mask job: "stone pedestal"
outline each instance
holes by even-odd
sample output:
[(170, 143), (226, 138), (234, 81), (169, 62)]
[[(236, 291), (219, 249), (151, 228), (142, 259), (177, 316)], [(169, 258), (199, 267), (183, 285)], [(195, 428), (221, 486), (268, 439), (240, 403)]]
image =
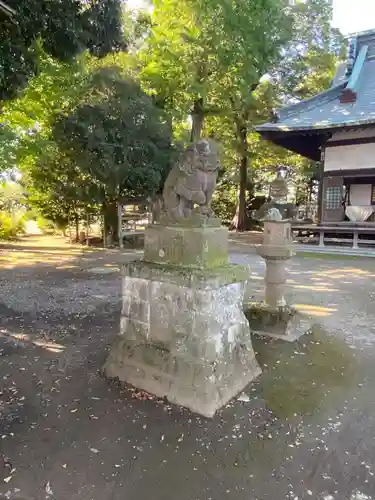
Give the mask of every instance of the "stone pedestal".
[(167, 226), (158, 224), (148, 228), (145, 234), (144, 261), (187, 268), (211, 269), (226, 265), (228, 262), (228, 232), (227, 228), (213, 226), (201, 227)]
[(292, 243), (291, 224), (287, 221), (265, 221), (263, 243), (257, 249), (258, 254), (264, 258), (266, 263), (265, 284), (265, 302), (250, 302), (245, 305), (245, 310), (252, 332), (262, 335), (290, 341), (294, 341), (304, 334), (308, 332), (311, 326), (309, 320), (292, 307), (288, 306), (284, 296), (286, 277), (285, 263), (292, 257)]
[(248, 302), (245, 306), (245, 314), (249, 322), (252, 333), (266, 337), (270, 337), (281, 340), (292, 342), (296, 341), (297, 339), (311, 330), (312, 325), (311, 320), (291, 306), (286, 305), (282, 307), (270, 307), (264, 302)]
[(121, 380), (188, 408), (207, 417), (212, 417), (217, 409), (224, 405), (261, 372), (254, 356), (248, 322), (243, 312), (243, 300), (246, 282), (248, 278), (248, 267), (227, 264), (227, 229), (219, 227), (196, 227), (156, 226), (147, 229), (145, 239), (145, 261), (132, 262), (122, 266), (123, 286), (123, 305), (121, 319), (121, 331), (104, 366), (104, 374), (109, 377), (117, 377)]
[(271, 308), (277, 308), (286, 306), (286, 302), (284, 296), (284, 292), (286, 277), (285, 262), (291, 258), (292, 252), (291, 224), (286, 221), (266, 221), (264, 224), (264, 232), (263, 243), (257, 249), (258, 254), (262, 256), (266, 262), (265, 285), (265, 304)]

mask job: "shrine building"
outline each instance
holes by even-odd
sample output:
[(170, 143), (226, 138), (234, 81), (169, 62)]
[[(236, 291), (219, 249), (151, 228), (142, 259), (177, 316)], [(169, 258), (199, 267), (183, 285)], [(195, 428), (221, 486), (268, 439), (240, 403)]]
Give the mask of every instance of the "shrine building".
[(281, 109), (276, 115), (273, 121), (256, 127), (263, 138), (312, 160), (321, 162), (320, 183), (318, 199), (318, 224), (339, 227), (343, 225), (347, 227), (354, 224), (358, 227), (367, 227), (368, 231), (372, 227), (375, 236), (375, 30), (355, 34), (350, 41), (348, 60), (338, 68), (331, 87), (326, 91), (306, 100)]

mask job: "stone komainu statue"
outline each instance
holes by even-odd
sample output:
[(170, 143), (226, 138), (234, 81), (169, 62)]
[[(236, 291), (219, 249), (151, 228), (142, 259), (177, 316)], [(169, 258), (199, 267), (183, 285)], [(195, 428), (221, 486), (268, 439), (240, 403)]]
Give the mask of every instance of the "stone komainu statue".
[(173, 220), (190, 217), (195, 207), (198, 213), (207, 217), (212, 217), (214, 216), (211, 206), (212, 195), (216, 186), (218, 172), (220, 168), (219, 149), (217, 143), (210, 139), (201, 139), (188, 146), (177, 165), (172, 168), (166, 180), (163, 193), (164, 211), (168, 219)]

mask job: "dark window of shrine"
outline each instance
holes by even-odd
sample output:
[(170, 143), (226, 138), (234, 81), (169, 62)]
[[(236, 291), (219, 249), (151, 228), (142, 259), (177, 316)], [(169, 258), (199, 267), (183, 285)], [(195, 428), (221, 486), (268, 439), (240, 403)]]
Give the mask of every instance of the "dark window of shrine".
[(340, 207), (342, 203), (342, 188), (338, 186), (334, 186), (336, 187), (328, 187), (326, 190), (326, 209), (329, 210), (334, 210), (340, 208)]
[(375, 184), (372, 185), (371, 198), (371, 205), (375, 205)]

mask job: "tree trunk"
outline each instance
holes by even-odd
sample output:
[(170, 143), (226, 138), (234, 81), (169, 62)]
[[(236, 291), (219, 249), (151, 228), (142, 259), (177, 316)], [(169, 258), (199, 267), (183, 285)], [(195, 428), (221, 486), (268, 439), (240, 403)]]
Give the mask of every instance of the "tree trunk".
[(108, 246), (112, 245), (113, 243), (118, 241), (118, 219), (117, 202), (112, 200), (113, 201), (105, 202), (103, 203), (102, 207), (104, 222), (103, 233), (104, 231), (104, 240)]
[(247, 176), (248, 161), (247, 154), (241, 158), (240, 169), (240, 182), (239, 189), (238, 210), (237, 231), (245, 231), (247, 227), (246, 205), (246, 198)]
[(235, 229), (238, 231), (245, 231), (247, 228), (246, 201), (247, 178), (248, 166), (248, 154), (247, 131), (247, 124), (241, 123), (237, 120), (236, 124), (239, 148), (240, 156), (241, 154), (240, 165), (240, 178), (238, 194), (238, 199), (236, 213), (232, 221), (231, 228)]
[(202, 98), (195, 101), (191, 115), (192, 120), (192, 124), (190, 140), (192, 143), (200, 139), (203, 127), (204, 121), (204, 117), (203, 100)]
[(68, 214), (68, 221), (69, 237), (69, 242), (70, 246), (72, 243), (72, 239), (71, 226), (70, 211)]
[(79, 240), (79, 218), (77, 213), (74, 214), (75, 224), (75, 234), (76, 232), (75, 241), (78, 242)]
[(238, 203), (239, 197), (239, 189), (237, 192), (237, 201), (235, 214), (231, 222), (229, 229), (232, 230), (237, 230), (239, 215), (239, 201)]
[(90, 222), (89, 213), (87, 213), (86, 216), (86, 246), (89, 246), (89, 236)]

